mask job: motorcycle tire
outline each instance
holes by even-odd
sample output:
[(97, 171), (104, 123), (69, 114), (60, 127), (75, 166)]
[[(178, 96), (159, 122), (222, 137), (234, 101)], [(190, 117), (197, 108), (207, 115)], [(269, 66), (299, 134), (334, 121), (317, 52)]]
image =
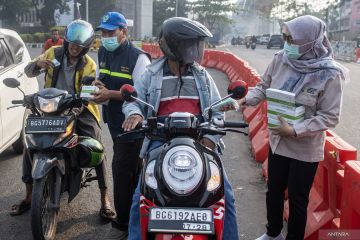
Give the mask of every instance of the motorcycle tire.
[[(61, 174), (56, 169), (52, 169), (47, 175), (40, 179), (34, 181), (32, 194), (31, 213), (31, 226), (32, 230), (33, 238), (39, 240), (51, 240), (55, 238), (56, 231), (57, 227), (57, 223), (58, 209), (50, 208), (52, 204), (54, 207), (54, 202), (59, 202), (59, 199), (55, 201), (54, 196), (61, 196), (55, 193), (55, 189), (62, 189), (55, 186), (61, 183), (61, 177), (57, 177), (57, 174)], [(56, 181), (56, 179), (60, 179), (60, 181)]]

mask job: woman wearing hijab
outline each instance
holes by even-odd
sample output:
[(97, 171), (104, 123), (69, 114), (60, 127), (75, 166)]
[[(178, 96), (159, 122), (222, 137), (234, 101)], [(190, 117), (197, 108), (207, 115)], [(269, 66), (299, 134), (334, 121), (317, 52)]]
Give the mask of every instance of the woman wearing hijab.
[(330, 44), (325, 34), (326, 26), (322, 20), (312, 16), (302, 16), (285, 23), (283, 30), (283, 35), (285, 42), (284, 49), (277, 53), (261, 78), (261, 82), (247, 94), (246, 98), (241, 100), (242, 104), (253, 106), (266, 99), (266, 88), (273, 88), (295, 93), (296, 102), (305, 107), (305, 121), (290, 126), (283, 118), (279, 116), (280, 126), (269, 130), (270, 147), (268, 159), (268, 190), (266, 194), (267, 218), (267, 232), (256, 240), (279, 240), (284, 238), (281, 234), (283, 226), (284, 192), (288, 187), (289, 205), (290, 211), (289, 215), (287, 239), (303, 240), (307, 217), (307, 209), (309, 194), (319, 162), (323, 159), (325, 130), (335, 127), (339, 121), (342, 100), (343, 84), (348, 78), (348, 70), (333, 60)]

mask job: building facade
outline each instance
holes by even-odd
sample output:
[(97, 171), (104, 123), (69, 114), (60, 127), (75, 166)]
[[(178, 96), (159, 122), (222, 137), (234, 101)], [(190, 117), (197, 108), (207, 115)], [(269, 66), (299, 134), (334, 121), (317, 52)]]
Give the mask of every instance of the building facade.
[(233, 16), (233, 22), (234, 22), (232, 31), (234, 36), (238, 36), (243, 37), (247, 35), (254, 35), (271, 34), (278, 33), (280, 28), (277, 20), (275, 19), (268, 18), (266, 13), (271, 10), (272, 0), (238, 0), (236, 4), (241, 11), (237, 14)]
[(330, 6), (327, 11), (328, 11), (328, 30), (331, 40), (354, 40), (360, 36), (360, 0), (342, 0), (338, 5), (334, 6)]
[(148, 37), (152, 37), (153, 17), (153, 0), (118, 0), (116, 5), (120, 12), (124, 14), (125, 18), (129, 20), (129, 28), (130, 36), (135, 39), (142, 39)]

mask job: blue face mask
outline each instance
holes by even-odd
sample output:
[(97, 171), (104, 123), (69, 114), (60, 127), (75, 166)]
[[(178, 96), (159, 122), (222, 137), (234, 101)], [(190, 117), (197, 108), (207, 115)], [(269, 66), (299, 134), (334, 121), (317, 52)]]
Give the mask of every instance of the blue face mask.
[(108, 51), (112, 52), (116, 50), (120, 45), (120, 43), (118, 43), (117, 36), (113, 37), (106, 37), (108, 38), (102, 37), (101, 40), (102, 44), (105, 48)]
[(299, 51), (300, 46), (299, 45), (291, 44), (291, 45), (286, 42), (288, 41), (285, 41), (284, 46), (284, 51), (287, 56), (291, 59), (299, 59), (303, 54), (302, 55)]

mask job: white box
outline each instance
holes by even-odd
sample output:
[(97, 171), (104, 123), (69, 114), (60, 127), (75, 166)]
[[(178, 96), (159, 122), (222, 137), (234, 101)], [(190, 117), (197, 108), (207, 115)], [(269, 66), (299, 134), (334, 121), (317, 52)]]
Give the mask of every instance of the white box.
[(84, 85), (83, 87), (82, 85), (80, 96), (81, 98), (85, 98), (90, 100), (94, 98), (94, 94), (93, 96), (92, 93), (96, 92), (100, 89), (96, 86), (88, 86)]
[(267, 88), (269, 89), (266, 89), (266, 97), (268, 102), (272, 102), (289, 106), (295, 106), (295, 94), (290, 92), (280, 90), (271, 88)]
[[(268, 120), (268, 127), (270, 128), (280, 126), (280, 122), (277, 116), (278, 115), (271, 115), (269, 113), (267, 118)], [(287, 121), (289, 125), (292, 125), (303, 122), (304, 120), (303, 116), (302, 118), (296, 120), (292, 120), (285, 118), (283, 118)]]
[(284, 116), (284, 118), (294, 119), (297, 118), (303, 117), (305, 113), (305, 107), (303, 106), (298, 106), (294, 107), (284, 106), (278, 105), (268, 104), (268, 113), (275, 115), (279, 115)]

